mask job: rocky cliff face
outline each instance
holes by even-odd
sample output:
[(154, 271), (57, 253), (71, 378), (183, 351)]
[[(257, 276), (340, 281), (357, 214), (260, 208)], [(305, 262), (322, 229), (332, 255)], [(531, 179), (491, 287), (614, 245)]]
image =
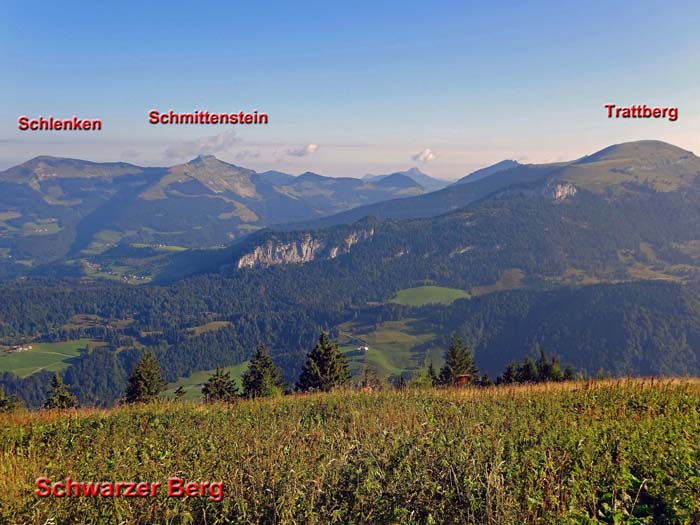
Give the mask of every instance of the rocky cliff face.
[(273, 237), (262, 242), (240, 256), (236, 264), (237, 269), (245, 268), (264, 267), (282, 264), (302, 264), (319, 259), (331, 259), (349, 252), (353, 246), (370, 238), (375, 234), (373, 226), (352, 231), (344, 236), (340, 236), (340, 240), (331, 239), (327, 232), (316, 235), (312, 233), (302, 233), (285, 235), (284, 239)]
[(576, 195), (577, 191), (576, 187), (570, 183), (558, 183), (553, 187), (547, 188), (546, 192), (546, 196), (547, 196), (558, 202), (565, 200)]

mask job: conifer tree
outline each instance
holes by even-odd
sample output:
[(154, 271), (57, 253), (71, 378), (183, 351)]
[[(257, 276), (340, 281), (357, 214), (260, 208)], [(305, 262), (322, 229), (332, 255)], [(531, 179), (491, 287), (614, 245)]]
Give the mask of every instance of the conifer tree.
[(567, 365), (564, 371), (563, 376), (563, 380), (568, 381), (572, 381), (575, 379), (575, 375), (573, 367), (571, 365)]
[(479, 380), (478, 385), (484, 387), (492, 386), (494, 384), (490, 377), (487, 373), (484, 373)]
[(537, 368), (534, 362), (530, 357), (526, 357), (523, 362), (518, 368), (517, 375), (517, 382), (522, 383), (527, 383), (536, 382), (538, 377), (538, 373)]
[(238, 387), (234, 379), (232, 379), (229, 372), (217, 367), (215, 371), (204, 384), (201, 389), (206, 402), (222, 401), (226, 402), (230, 402), (234, 400), (238, 392)]
[(564, 376), (562, 371), (560, 361), (558, 356), (554, 355), (551, 360), (550, 369), (550, 380), (555, 381), (560, 381), (564, 380)]
[(144, 354), (133, 370), (129, 379), (125, 397), (125, 402), (129, 403), (148, 402), (158, 397), (164, 387), (164, 383), (161, 377), (159, 364), (152, 353), (147, 351)]
[(275, 364), (262, 344), (256, 350), (251, 359), (248, 369), (244, 374), (242, 379), (244, 395), (249, 398), (260, 397), (268, 397), (278, 395), (282, 392), (283, 383), (281, 370)]
[(439, 384), (446, 386), (450, 386), (454, 385), (458, 376), (464, 375), (468, 375), (468, 383), (475, 384), (479, 382), (479, 372), (474, 360), (472, 351), (464, 346), (460, 339), (454, 339), (445, 354), (445, 365), (441, 368), (439, 378)]
[(543, 350), (540, 350), (540, 356), (535, 364), (537, 371), (537, 382), (555, 381), (559, 381), (563, 380), (563, 376), (559, 359), (556, 355), (551, 357), (551, 361)]
[(545, 382), (551, 380), (552, 371), (551, 369), (551, 365), (546, 354), (543, 349), (539, 348), (539, 357), (535, 364), (537, 371), (536, 382)]
[(77, 406), (77, 399), (68, 390), (61, 377), (58, 373), (54, 373), (49, 394), (43, 405), (44, 408), (51, 409), (69, 409)]
[(497, 384), (528, 383), (533, 383), (551, 381), (573, 380), (575, 375), (571, 365), (567, 365), (566, 370), (562, 372), (559, 358), (555, 355), (549, 359), (544, 351), (540, 350), (540, 355), (536, 363), (529, 357), (525, 358), (522, 363), (518, 364), (511, 362), (497, 379)]
[(345, 385), (350, 379), (349, 369), (347, 359), (338, 349), (337, 344), (331, 342), (328, 336), (325, 332), (320, 335), (318, 342), (308, 355), (296, 385), (297, 390), (304, 391), (329, 391), (335, 387)]
[(517, 368), (514, 362), (511, 362), (505, 369), (503, 373), (497, 378), (497, 384), (511, 384), (517, 382), (518, 378), (517, 377), (517, 372), (518, 374)]

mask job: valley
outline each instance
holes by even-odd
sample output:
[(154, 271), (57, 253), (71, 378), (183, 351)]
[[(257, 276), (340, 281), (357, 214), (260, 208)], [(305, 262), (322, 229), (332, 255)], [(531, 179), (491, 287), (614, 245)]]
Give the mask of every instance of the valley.
[[(8, 361), (0, 377), (3, 387), (35, 407), (44, 396), (51, 371), (59, 370), (82, 403), (109, 406), (119, 398), (132, 365), (146, 349), (155, 354), (171, 393), (181, 384), (194, 397), (203, 377), (219, 366), (238, 374), (258, 344), (267, 346), (291, 388), (307, 353), (322, 330), (330, 333), (348, 359), (355, 379), (370, 371), (385, 383), (408, 380), (440, 364), (452, 337), (458, 336), (473, 349), (479, 369), (493, 378), (510, 363), (546, 350), (585, 375), (694, 375), (700, 373), (698, 232), (700, 227), (700, 158), (665, 143), (647, 141), (613, 146), (573, 162), (536, 166), (505, 162), (503, 171), (477, 173), (477, 178), (418, 196), (384, 201), (382, 210), (390, 214), (394, 203), (413, 217), (364, 217), (355, 222), (309, 228), (266, 227), (214, 248), (143, 239), (126, 242), (121, 230), (98, 230), (80, 256), (51, 263), (52, 272), (32, 261), (22, 264), (24, 276), (0, 280), (0, 336), (7, 345), (94, 341), (89, 352), (46, 362)], [(337, 182), (309, 173), (295, 178), (281, 173), (254, 174), (209, 157), (170, 170), (139, 193), (148, 202), (163, 202), (193, 172), (217, 191), (236, 187), (239, 195), (260, 191), (252, 182), (265, 177), (291, 193), (303, 188), (327, 200)], [(120, 164), (95, 166), (116, 179), (142, 169)], [(91, 182), (81, 161), (57, 165)], [(4, 224), (14, 225), (27, 211), (3, 211)], [(397, 178), (393, 175), (360, 181), (363, 186)], [(22, 172), (41, 180), (33, 163)]]

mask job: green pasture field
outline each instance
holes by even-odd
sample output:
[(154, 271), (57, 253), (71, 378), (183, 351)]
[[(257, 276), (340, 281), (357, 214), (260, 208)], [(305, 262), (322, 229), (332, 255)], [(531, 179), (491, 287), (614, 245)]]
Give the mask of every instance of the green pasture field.
[(10, 353), (4, 350), (0, 350), (0, 372), (12, 372), (21, 377), (25, 377), (42, 370), (59, 371), (69, 366), (72, 360), (78, 357), (81, 349), (86, 349), (91, 341), (87, 338), (70, 341), (53, 343), (28, 343), (33, 349), (14, 353)]
[(400, 290), (389, 302), (397, 303), (407, 306), (422, 306), (428, 304), (450, 304), (456, 300), (471, 297), (468, 292), (459, 289), (428, 285)]

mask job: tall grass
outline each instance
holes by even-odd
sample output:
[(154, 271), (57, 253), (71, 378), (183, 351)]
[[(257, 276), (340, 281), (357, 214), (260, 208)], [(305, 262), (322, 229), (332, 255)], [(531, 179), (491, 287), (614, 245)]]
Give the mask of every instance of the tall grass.
[[(693, 381), (602, 381), (598, 382), (458, 390), (412, 390), (371, 393), (341, 392), (241, 402), (231, 406), (165, 402), (153, 405), (102, 410), (28, 413), (0, 416), (0, 523), (83, 523), (87, 524), (216, 523), (477, 523), (481, 524), (560, 523), (700, 523), (700, 383)], [(161, 481), (176, 475), (188, 481), (224, 481), (225, 498), (221, 503), (204, 498), (167, 498), (164, 492), (153, 498), (40, 498), (34, 495), (34, 480), (42, 475), (58, 481), (68, 477), (81, 481)]]

